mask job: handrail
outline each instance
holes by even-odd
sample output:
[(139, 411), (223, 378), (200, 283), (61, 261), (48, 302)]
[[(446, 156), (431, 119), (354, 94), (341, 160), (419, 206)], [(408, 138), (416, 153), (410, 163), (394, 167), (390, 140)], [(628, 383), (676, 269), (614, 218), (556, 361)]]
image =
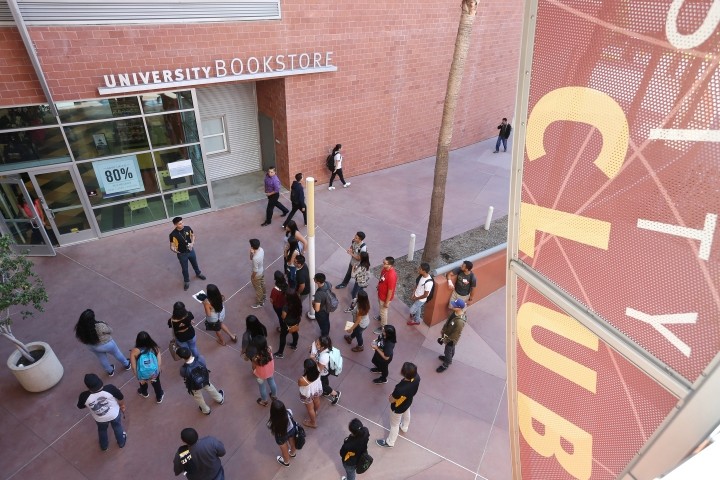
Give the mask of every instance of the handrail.
[(431, 273), (432, 277), (445, 274), (462, 265), (463, 261), (469, 261), (473, 262), (485, 258), (503, 250), (507, 249), (507, 242), (501, 244), (455, 262), (434, 269)]

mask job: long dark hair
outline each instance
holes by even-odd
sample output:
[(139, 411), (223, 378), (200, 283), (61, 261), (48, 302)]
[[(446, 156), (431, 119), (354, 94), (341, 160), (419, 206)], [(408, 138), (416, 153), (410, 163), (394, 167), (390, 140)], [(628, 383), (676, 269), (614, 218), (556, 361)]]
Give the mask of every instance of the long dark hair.
[(179, 320), (184, 319), (188, 314), (184, 303), (180, 301), (178, 301), (174, 303), (173, 308), (172, 318)]
[(96, 322), (94, 311), (90, 309), (86, 309), (80, 316), (75, 328), (75, 334), (77, 339), (83, 343), (89, 345), (96, 345), (99, 341), (99, 337), (96, 330)]
[(153, 350), (157, 355), (159, 348), (157, 344), (146, 331), (142, 331), (137, 334), (135, 345), (135, 347), (142, 351), (145, 350)]
[(303, 366), (304, 368), (303, 376), (310, 382), (313, 382), (319, 378), (320, 374), (319, 370), (315, 361), (310, 358), (305, 359)]
[(301, 318), (303, 305), (302, 306), (302, 301), (295, 289), (291, 289), (286, 292), (287, 317), (293, 319), (297, 319)]
[(270, 350), (267, 344), (267, 340), (265, 336), (259, 335), (252, 338), (253, 344), (257, 350), (257, 354), (254, 359), (255, 363), (261, 366), (268, 364), (272, 359)]
[[(298, 230), (298, 226), (294, 220), (290, 220), (286, 225), (286, 236), (289, 238), (295, 238), (295, 234), (296, 234)], [(287, 231), (289, 228), (289, 232)]]
[(359, 266), (361, 266), (368, 270), (370, 269), (370, 264), (369, 255), (366, 251), (362, 251), (358, 253), (360, 258), (359, 261)]
[(274, 281), (275, 285), (280, 291), (284, 293), (286, 292), (288, 288), (288, 283), (282, 271), (276, 270), (274, 273)]
[(359, 290), (357, 297), (357, 310), (359, 316), (363, 316), (367, 314), (370, 310), (370, 304), (368, 294), (363, 290)]
[(384, 328), (385, 336), (385, 342), (397, 343), (396, 336), (396, 331), (394, 326), (389, 324), (388, 324), (383, 327)]
[(322, 336), (318, 338), (320, 345), (320, 346), (329, 351), (332, 350), (332, 341), (330, 337), (328, 336)]
[(287, 264), (292, 258), (293, 254), (297, 249), (299, 253), (299, 251), (298, 247), (299, 243), (295, 237), (290, 237), (288, 240), (288, 248), (285, 260)]
[(359, 419), (355, 418), (349, 423), (348, 429), (349, 427), (350, 434), (354, 437), (369, 437), (369, 431), (362, 423)]
[(270, 429), (273, 434), (277, 436), (285, 436), (287, 435), (289, 419), (287, 410), (283, 402), (277, 399), (272, 401), (270, 408)]
[(206, 289), (207, 291), (207, 298), (216, 313), (220, 313), (223, 309), (223, 298), (217, 286), (213, 284), (208, 284)]
[(248, 315), (246, 318), (246, 329), (250, 334), (251, 338), (259, 335), (263, 336), (267, 336), (267, 329), (260, 321), (256, 316), (252, 315)]

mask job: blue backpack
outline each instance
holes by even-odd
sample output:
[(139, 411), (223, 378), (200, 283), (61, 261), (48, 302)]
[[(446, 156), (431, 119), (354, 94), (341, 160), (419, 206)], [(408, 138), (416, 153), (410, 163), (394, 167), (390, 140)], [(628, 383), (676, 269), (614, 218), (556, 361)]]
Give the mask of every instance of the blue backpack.
[(138, 357), (136, 364), (137, 366), (137, 376), (139, 380), (148, 380), (157, 375), (158, 371), (158, 360), (156, 354), (151, 350), (144, 350)]

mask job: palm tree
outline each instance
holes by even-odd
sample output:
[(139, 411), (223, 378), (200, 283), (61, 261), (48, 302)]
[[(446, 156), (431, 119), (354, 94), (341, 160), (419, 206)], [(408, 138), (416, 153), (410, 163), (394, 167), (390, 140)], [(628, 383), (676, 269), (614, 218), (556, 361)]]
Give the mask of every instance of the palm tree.
[(477, 0), (462, 0), (461, 4), (462, 12), (456, 38), (454, 53), (451, 68), (449, 74), (436, 156), (432, 197), (426, 237), (422, 260), (432, 264), (439, 258), (446, 182), (447, 178), (449, 148), (451, 143), (453, 131), (454, 115), (463, 75), (465, 62), (469, 48), (472, 30), (477, 11)]

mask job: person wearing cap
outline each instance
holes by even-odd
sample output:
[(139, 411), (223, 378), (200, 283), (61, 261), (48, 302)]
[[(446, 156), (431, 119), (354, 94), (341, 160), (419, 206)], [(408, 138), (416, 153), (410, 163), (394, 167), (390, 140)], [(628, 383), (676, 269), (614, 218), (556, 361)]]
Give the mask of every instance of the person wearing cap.
[(169, 235), (170, 245), (170, 249), (176, 254), (182, 270), (185, 291), (189, 290), (190, 282), (188, 266), (188, 261), (191, 264), (197, 277), (204, 281), (207, 277), (202, 274), (198, 264), (195, 249), (195, 243), (196, 237), (192, 229), (188, 226), (184, 225), (182, 217), (175, 217), (172, 221), (175, 227)]
[(451, 304), (452, 312), (441, 329), (441, 336), (437, 340), (440, 345), (444, 345), (444, 354), (438, 357), (443, 363), (436, 370), (439, 374), (448, 369), (452, 362), (454, 355), (456, 346), (466, 322), (466, 316), (464, 312), (466, 305), (462, 299), (455, 299)]
[(125, 411), (124, 397), (120, 390), (113, 385), (104, 385), (101, 379), (95, 374), (85, 374), (84, 383), (88, 389), (80, 394), (77, 405), (78, 409), (88, 408), (97, 424), (100, 447), (103, 452), (109, 448), (108, 432), (108, 426), (112, 426), (119, 449), (126, 445), (127, 435), (123, 428), (121, 417)]

